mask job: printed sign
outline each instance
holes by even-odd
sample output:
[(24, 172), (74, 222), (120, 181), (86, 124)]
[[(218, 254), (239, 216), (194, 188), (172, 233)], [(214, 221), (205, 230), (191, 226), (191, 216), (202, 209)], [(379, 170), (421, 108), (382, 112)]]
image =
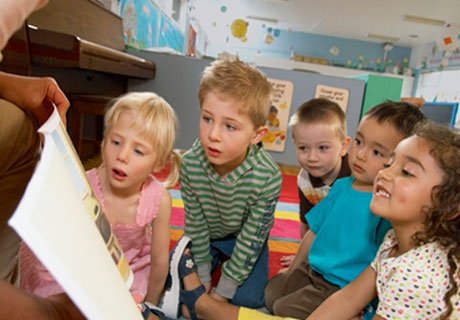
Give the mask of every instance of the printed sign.
[(343, 110), (346, 114), (348, 104), (349, 96), (349, 90), (340, 88), (333, 87), (322, 85), (317, 85), (315, 93), (315, 98), (323, 98), (328, 99), (337, 103)]
[(285, 147), (286, 137), (286, 133), (288, 125), (291, 104), (293, 91), (293, 83), (289, 81), (273, 79), (268, 79), (272, 85), (273, 89), (269, 113), (266, 124), (269, 130), (263, 139), (263, 144), (267, 150), (272, 151), (283, 152)]

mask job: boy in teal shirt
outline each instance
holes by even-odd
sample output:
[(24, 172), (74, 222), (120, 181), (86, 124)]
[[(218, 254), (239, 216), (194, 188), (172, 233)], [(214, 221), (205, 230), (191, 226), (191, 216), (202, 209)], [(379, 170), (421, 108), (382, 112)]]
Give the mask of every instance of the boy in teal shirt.
[(289, 269), (270, 280), (265, 291), (266, 307), (277, 316), (288, 316), (301, 319), (308, 317), (327, 297), (350, 282), (366, 268), (373, 259), (386, 232), (390, 227), (389, 222), (373, 215), (369, 209), (374, 179), (378, 172), (383, 168), (390, 154), (400, 141), (411, 134), (415, 125), (426, 118), (419, 109), (406, 103), (394, 102), (385, 102), (371, 109), (360, 122), (348, 158), (352, 176), (340, 179), (335, 182), (329, 194), (312, 209), (306, 217), (310, 229), (302, 241), (301, 248)]

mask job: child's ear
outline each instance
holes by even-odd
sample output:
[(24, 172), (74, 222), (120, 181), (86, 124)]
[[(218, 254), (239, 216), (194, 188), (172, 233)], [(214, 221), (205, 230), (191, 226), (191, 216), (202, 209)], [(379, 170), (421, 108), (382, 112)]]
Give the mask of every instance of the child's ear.
[(257, 144), (262, 141), (263, 137), (264, 137), (268, 130), (268, 127), (264, 126), (260, 126), (262, 127), (257, 128), (254, 134), (254, 136), (251, 142), (253, 144)]
[(341, 149), (340, 154), (343, 158), (347, 152), (351, 143), (351, 138), (352, 137), (348, 136), (342, 141), (341, 145)]

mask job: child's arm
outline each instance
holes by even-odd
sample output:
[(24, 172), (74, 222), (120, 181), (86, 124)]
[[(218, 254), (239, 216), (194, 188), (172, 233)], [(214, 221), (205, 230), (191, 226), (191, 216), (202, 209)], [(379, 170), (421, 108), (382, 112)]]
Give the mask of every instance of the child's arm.
[(162, 292), (168, 272), (169, 264), (170, 225), (170, 219), (172, 203), (171, 197), (168, 191), (164, 190), (161, 200), (158, 214), (152, 224), (151, 258), (151, 263), (149, 279), (149, 283), (145, 300), (157, 305), (160, 299), (161, 292)]
[(317, 308), (307, 319), (310, 320), (333, 319), (342, 319), (347, 320), (352, 318), (359, 314), (372, 299), (376, 297), (376, 272), (369, 265), (356, 279), (346, 286), (332, 295)]
[(257, 196), (257, 201), (249, 207), (249, 211), (247, 219), (244, 223), (237, 237), (235, 246), (233, 250), (231, 258), (223, 264), (222, 276), (216, 289), (216, 293), (225, 298), (232, 298), (237, 288), (250, 274), (268, 238), (269, 233), (274, 221), (274, 214), (281, 188), (281, 173), (278, 171), (267, 179), (262, 191)]
[(210, 253), (210, 235), (202, 207), (197, 195), (196, 195), (188, 178), (187, 165), (185, 160), (181, 168), (180, 183), (181, 196), (184, 202), (185, 216), (185, 234), (189, 236), (192, 240), (193, 245), (191, 250), (196, 262), (198, 270), (198, 274), (201, 281), (205, 286), (208, 293), (211, 287), (211, 261), (212, 259)]
[(296, 269), (299, 264), (303, 263), (307, 260), (309, 251), (312, 243), (315, 237), (314, 233), (310, 228), (302, 239), (300, 245), (290, 266), (284, 270), (284, 271)]

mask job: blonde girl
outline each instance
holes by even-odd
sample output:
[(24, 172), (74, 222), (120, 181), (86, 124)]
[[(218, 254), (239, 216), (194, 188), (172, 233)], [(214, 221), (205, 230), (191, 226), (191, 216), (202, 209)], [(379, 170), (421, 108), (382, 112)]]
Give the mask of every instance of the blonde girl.
[[(134, 274), (134, 280), (130, 290), (137, 300), (147, 300), (157, 305), (168, 273), (170, 230), (171, 196), (164, 188), (174, 186), (178, 179), (179, 156), (174, 153), (173, 149), (177, 128), (177, 119), (174, 111), (164, 99), (151, 92), (132, 92), (118, 98), (105, 115), (104, 136), (101, 149), (102, 163), (97, 169), (91, 170), (87, 174), (93, 188), (126, 256)], [(169, 166), (170, 172), (163, 185), (153, 175), (166, 167)]]
[[(132, 92), (117, 98), (104, 116), (104, 135), (101, 147), (102, 165), (88, 171), (87, 176), (116, 237), (122, 248), (134, 275), (134, 279), (130, 290), (137, 303), (145, 300), (158, 305), (168, 272), (169, 264), (170, 220), (172, 201), (169, 193), (166, 189), (177, 184), (179, 169), (179, 157), (173, 150), (177, 127), (176, 114), (169, 104), (162, 98), (152, 92)], [(30, 260), (26, 254), (22, 259), (28, 262), (21, 271), (21, 286), (26, 290), (45, 296), (62, 292), (61, 288), (49, 275), (45, 277), (39, 267), (39, 262)], [(170, 170), (165, 182), (158, 181), (153, 175), (166, 167)]]

